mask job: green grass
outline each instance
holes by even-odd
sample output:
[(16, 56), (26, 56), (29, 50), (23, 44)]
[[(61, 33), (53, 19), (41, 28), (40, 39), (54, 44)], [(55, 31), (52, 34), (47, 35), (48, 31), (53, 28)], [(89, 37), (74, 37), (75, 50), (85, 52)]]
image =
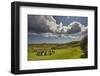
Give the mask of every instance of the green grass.
[[(82, 52), (80, 48), (80, 42), (76, 42), (74, 43), (59, 44), (29, 44), (28, 47), (28, 59), (29, 61), (36, 60), (49, 60), (64, 59), (80, 59), (80, 57), (82, 54)], [(34, 52), (34, 49), (42, 49), (48, 51), (50, 49), (52, 49), (52, 47), (54, 52), (55, 50), (55, 53), (51, 55), (43, 56), (37, 56), (37, 52)]]

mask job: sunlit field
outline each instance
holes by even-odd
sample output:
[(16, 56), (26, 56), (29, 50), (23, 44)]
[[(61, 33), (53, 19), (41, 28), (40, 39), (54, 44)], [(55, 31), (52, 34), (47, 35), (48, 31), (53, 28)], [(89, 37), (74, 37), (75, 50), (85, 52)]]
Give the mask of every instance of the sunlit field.
[(73, 42), (62, 44), (49, 44), (45, 43), (39, 44), (28, 44), (28, 61), (39, 60), (50, 60), (65, 59), (78, 59), (82, 58), (80, 56), (83, 54), (80, 47), (80, 42), (79, 41), (75, 41)]

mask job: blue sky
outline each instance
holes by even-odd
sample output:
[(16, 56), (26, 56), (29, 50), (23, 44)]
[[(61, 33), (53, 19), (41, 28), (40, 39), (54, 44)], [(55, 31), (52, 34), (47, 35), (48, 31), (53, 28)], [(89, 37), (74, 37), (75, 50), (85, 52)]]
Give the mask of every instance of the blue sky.
[(82, 35), (81, 33), (85, 32), (83, 31), (82, 32), (82, 28), (84, 30), (84, 28), (87, 28), (88, 24), (88, 18), (86, 17), (70, 16), (51, 16), (41, 15), (43, 16), (39, 15), (28, 15), (28, 42), (29, 44), (44, 43), (65, 43), (73, 41), (78, 41), (80, 39), (80, 35)]
[(67, 24), (68, 26), (71, 22), (76, 21), (77, 21), (81, 23), (82, 24), (87, 26), (87, 21), (88, 23), (87, 18), (88, 17), (84, 17), (74, 16), (54, 16), (55, 20), (56, 19), (58, 25), (61, 21), (65, 26)]

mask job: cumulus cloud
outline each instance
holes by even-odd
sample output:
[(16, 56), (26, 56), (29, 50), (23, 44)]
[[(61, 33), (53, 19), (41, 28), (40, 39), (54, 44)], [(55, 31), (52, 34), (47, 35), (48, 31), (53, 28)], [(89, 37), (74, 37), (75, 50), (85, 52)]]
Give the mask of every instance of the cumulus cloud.
[(55, 19), (51, 16), (38, 16), (40, 15), (35, 16), (37, 15), (33, 16), (29, 15), (28, 18), (28, 26), (29, 32), (40, 33), (48, 33), (46, 32), (55, 33), (62, 33), (67, 32), (68, 27), (64, 26), (63, 26), (62, 22), (59, 24), (57, 24)]
[(70, 29), (66, 32), (70, 34), (73, 33), (81, 32), (82, 28), (82, 24), (76, 21), (73, 22), (68, 25), (71, 29)]
[(29, 15), (28, 18), (28, 32), (31, 33), (39, 35), (43, 35), (45, 37), (49, 37), (47, 36), (54, 37), (66, 37), (65, 33), (66, 34), (83, 33), (81, 34), (86, 33), (87, 27), (86, 27), (79, 22), (75, 21), (71, 23), (68, 25), (63, 25), (63, 24), (61, 21), (60, 24), (57, 24), (55, 19), (51, 16), (49, 16), (43, 15), (45, 16), (41, 15), (43, 16), (37, 15)]

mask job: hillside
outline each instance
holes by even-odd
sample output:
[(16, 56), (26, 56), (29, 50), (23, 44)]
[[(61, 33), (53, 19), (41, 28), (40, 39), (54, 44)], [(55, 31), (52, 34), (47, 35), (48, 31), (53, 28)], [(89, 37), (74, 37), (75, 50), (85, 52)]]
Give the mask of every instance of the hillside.
[(28, 59), (29, 61), (34, 60), (47, 60), (62, 59), (80, 59), (80, 57), (82, 54), (82, 52), (80, 48), (80, 42), (78, 41), (74, 41), (72, 42), (61, 44), (49, 44), (45, 43), (41, 44), (29, 44), (28, 47)]

